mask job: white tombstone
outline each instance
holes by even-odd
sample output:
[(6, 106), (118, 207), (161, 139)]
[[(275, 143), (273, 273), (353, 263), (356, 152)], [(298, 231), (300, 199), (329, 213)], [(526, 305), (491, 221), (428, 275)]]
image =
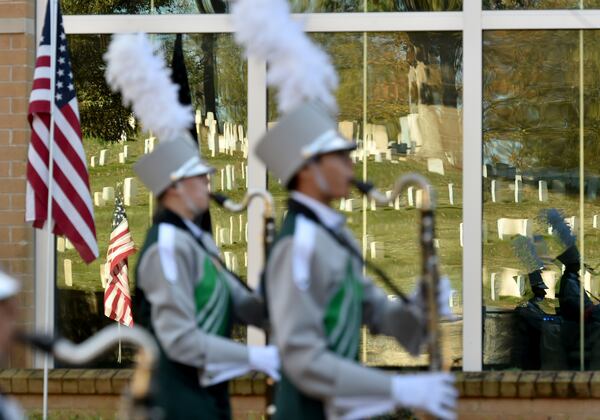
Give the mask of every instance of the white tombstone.
[(407, 192), (408, 206), (410, 207), (414, 207), (415, 205), (415, 188), (411, 186), (407, 188)]
[(238, 241), (241, 242), (242, 242), (243, 238), (243, 234), (244, 218), (243, 214), (240, 214), (239, 216)]
[(538, 200), (541, 202), (547, 202), (548, 200), (548, 186), (546, 181), (542, 180), (538, 181)]
[(384, 243), (380, 241), (372, 241), (370, 244), (370, 249), (371, 259), (383, 259), (385, 254), (385, 250)]
[(463, 223), (460, 223), (459, 226), (459, 238), (460, 246), (463, 247), (464, 245), (464, 238), (463, 227)]
[(221, 228), (219, 224), (218, 223), (215, 225), (214, 232), (214, 240), (216, 245), (218, 246), (222, 245), (220, 241), (220, 232)]
[(234, 255), (233, 252), (229, 251), (225, 251), (224, 253), (223, 251), (223, 255), (226, 267), (230, 270), (231, 270), (231, 264), (232, 256)]
[(448, 185), (448, 189), (449, 203), (450, 205), (454, 205), (454, 198), (453, 187), (453, 183), (449, 183)]
[(62, 253), (63, 252), (65, 251), (65, 238), (60, 236), (58, 236), (57, 239), (57, 251)]
[[(569, 226), (571, 230), (574, 234), (577, 232), (578, 226), (578, 219), (575, 215), (570, 217), (566, 217), (564, 220)], [(554, 229), (550, 226), (548, 226), (548, 234), (552, 234)]]
[(401, 138), (401, 142), (407, 144), (411, 143), (410, 142), (409, 122), (407, 116), (403, 117), (400, 117)]
[(348, 212), (352, 212), (358, 210), (360, 207), (360, 203), (358, 199), (346, 199), (345, 202), (345, 206), (344, 211)]
[(378, 150), (374, 155), (374, 161), (377, 163), (381, 163), (382, 161), (382, 157), (380, 152)]
[(218, 235), (220, 244), (225, 245), (231, 245), (229, 229), (227, 228), (220, 228), (218, 232)]
[(438, 239), (434, 239), (433, 242), (434, 248), (439, 249), (440, 247), (440, 240)]
[(599, 227), (599, 217), (598, 215), (594, 215), (592, 220), (592, 224), (593, 228), (598, 229)]
[(73, 286), (72, 265), (72, 261), (69, 259), (65, 259), (64, 262), (64, 273), (65, 283), (67, 287), (71, 287)]
[(436, 173), (440, 175), (445, 175), (444, 169), (444, 165), (442, 159), (436, 158), (428, 158), (427, 161), (427, 166), (428, 172)]
[(96, 167), (96, 156), (91, 156), (90, 161), (90, 167)]
[(234, 216), (230, 216), (229, 221), (229, 234), (230, 236), (229, 241), (230, 243), (234, 243)]
[(389, 207), (393, 207), (393, 203), (391, 202), (389, 202), (391, 199), (393, 190), (387, 190), (385, 193), (387, 199), (388, 199), (389, 204), (388, 205)]
[(220, 185), (221, 191), (225, 191), (226, 187), (226, 172), (225, 168), (224, 168), (220, 170)]
[(229, 192), (235, 188), (234, 165), (226, 165), (225, 171), (226, 175), (226, 187)]
[(237, 272), (239, 267), (238, 266), (238, 262), (237, 257), (234, 253), (231, 257), (230, 262), (230, 270), (234, 272)]
[(239, 125), (238, 128), (238, 138), (241, 143), (245, 137), (244, 136), (244, 129), (243, 125)]
[(421, 189), (417, 189), (415, 195), (415, 207), (419, 209), (421, 209), (423, 206), (423, 199), (424, 191)]
[(104, 149), (100, 151), (99, 164), (99, 166), (105, 166), (108, 162), (108, 150), (106, 149)]
[(71, 241), (69, 239), (65, 238), (65, 249), (68, 250), (74, 250), (75, 248)]
[(373, 141), (374, 150), (380, 153), (385, 152), (388, 148), (388, 136), (386, 127), (383, 125), (372, 125)]
[(244, 267), (247, 267), (248, 265), (248, 256), (247, 252), (244, 252)]
[(394, 201), (394, 209), (396, 210), (400, 210), (401, 208), (401, 203), (400, 196), (397, 196)]
[(341, 211), (345, 211), (346, 206), (345, 203), (346, 200), (343, 196), (340, 200), (339, 210)]
[(370, 210), (372, 211), (376, 211), (377, 209), (377, 204), (376, 200), (372, 199), (370, 201)]
[(137, 188), (136, 179), (132, 177), (128, 177), (130, 178), (125, 178), (123, 185), (123, 190), (124, 206), (132, 206), (136, 204)]
[(249, 223), (245, 222), (244, 233), (245, 242), (247, 243), (248, 241), (248, 224)]
[(338, 124), (338, 130), (343, 137), (349, 140), (352, 140), (354, 135), (354, 125), (352, 121), (340, 121)]
[(114, 187), (104, 187), (102, 191), (102, 199), (106, 202), (110, 202), (114, 200), (115, 198), (115, 194)]
[(218, 152), (221, 153), (225, 153), (227, 150), (227, 143), (225, 138), (224, 135), (217, 135), (218, 145)]
[(208, 112), (207, 115), (207, 117), (205, 121), (205, 126), (210, 127), (212, 123), (213, 122), (215, 121), (214, 117), (214, 113), (212, 112)]
[(515, 203), (521, 203), (523, 200), (523, 189), (522, 180), (515, 178), (514, 185), (514, 199)]
[(555, 272), (546, 270), (541, 273), (544, 283), (548, 288), (546, 291), (546, 298), (555, 299), (556, 297), (556, 287), (558, 279)]
[(497, 203), (501, 202), (502, 198), (501, 189), (501, 182), (498, 180), (492, 180), (491, 183), (491, 195), (492, 201), (493, 203)]
[(509, 239), (515, 235), (521, 235), (529, 237), (533, 236), (532, 235), (532, 223), (531, 219), (519, 219), (505, 218), (501, 218), (497, 220), (497, 225), (498, 235), (500, 240)]
[(388, 149), (385, 154), (385, 157), (387, 161), (392, 161), (392, 150), (390, 149)]
[(482, 174), (484, 178), (488, 178), (488, 168), (486, 164), (485, 163), (482, 167)]
[(523, 296), (525, 289), (525, 282), (524, 276), (519, 275), (519, 270), (510, 268), (502, 268), (501, 273), (491, 273), (491, 282), (490, 286), (491, 290), (491, 299), (495, 301), (504, 296), (520, 297)]
[(120, 152), (118, 156), (118, 160), (119, 164), (124, 164), (126, 163), (126, 159), (124, 153)]
[(94, 192), (94, 205), (97, 207), (102, 207), (106, 204), (105, 201), (102, 196), (102, 192)]

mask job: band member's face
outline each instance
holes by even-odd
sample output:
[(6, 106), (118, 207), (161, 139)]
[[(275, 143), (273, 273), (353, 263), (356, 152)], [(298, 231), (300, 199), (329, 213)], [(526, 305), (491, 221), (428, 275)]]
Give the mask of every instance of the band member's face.
[(1, 359), (7, 356), (14, 338), (16, 327), (17, 316), (18, 314), (16, 296), (5, 300), (0, 301), (0, 359)]
[(321, 172), (327, 183), (329, 189), (330, 199), (340, 199), (349, 195), (351, 186), (351, 181), (354, 177), (353, 168), (353, 164), (349, 152), (345, 151), (326, 154), (320, 157), (318, 164)]
[(202, 212), (208, 209), (209, 205), (209, 183), (207, 174), (188, 178), (186, 178), (180, 181), (181, 187), (181, 193), (186, 195), (187, 198), (196, 209)]

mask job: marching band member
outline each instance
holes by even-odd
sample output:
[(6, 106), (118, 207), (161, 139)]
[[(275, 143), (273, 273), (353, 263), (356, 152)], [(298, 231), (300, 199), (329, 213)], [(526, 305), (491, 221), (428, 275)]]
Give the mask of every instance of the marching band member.
[[(266, 61), (268, 66), (267, 82), (277, 88), (277, 102), (280, 119), (257, 144), (255, 153), (268, 169), (290, 192), (287, 215), (278, 238), (270, 249), (265, 275), (265, 289), (271, 324), (271, 339), (279, 348), (282, 365), (282, 379), (278, 385), (275, 418), (282, 419), (360, 418), (378, 415), (402, 407), (423, 409), (440, 418), (453, 420), (457, 394), (450, 373), (432, 373), (397, 375), (362, 366), (358, 361), (361, 325), (366, 324), (373, 333), (392, 335), (412, 354), (418, 354), (427, 336), (425, 298), (422, 287), (407, 301), (392, 301), (362, 273), (364, 261), (343, 217), (330, 207), (332, 201), (348, 196), (354, 173), (349, 154), (357, 145), (341, 138), (333, 116), (338, 111), (333, 91), (337, 86), (337, 75), (327, 55), (307, 38), (299, 22), (292, 19), (287, 0), (239, 0), (234, 3), (232, 17), (237, 42), (243, 45), (248, 55)], [(438, 305), (440, 315), (449, 315), (448, 298), (450, 288), (448, 280), (441, 282)]]
[[(427, 334), (424, 298), (419, 289), (408, 302), (392, 301), (368, 278), (363, 276), (358, 245), (347, 228), (343, 216), (330, 207), (331, 201), (348, 196), (354, 169), (349, 154), (357, 145), (342, 138), (337, 131), (335, 122), (318, 103), (304, 103), (283, 117), (261, 140), (255, 152), (266, 166), (290, 191), (288, 212), (277, 240), (270, 251), (266, 272), (266, 288), (273, 340), (280, 350), (283, 374), (276, 397), (276, 419), (360, 418), (376, 415), (401, 407), (423, 409), (440, 418), (453, 420), (457, 394), (453, 384), (453, 376), (448, 373), (431, 373), (395, 375), (360, 365), (358, 359), (361, 325), (366, 324), (373, 333), (394, 336), (411, 354), (418, 354)], [(438, 304), (441, 315), (451, 314), (448, 302), (450, 287), (447, 278), (441, 285)]]
[(208, 174), (214, 170), (199, 158), (197, 148), (190, 140), (182, 139), (159, 144), (150, 154), (140, 159), (135, 166), (136, 174), (158, 199), (159, 207), (142, 249), (137, 268), (134, 315), (136, 322), (148, 328), (157, 338), (161, 351), (157, 377), (158, 387), (155, 391), (158, 401), (168, 419), (192, 418), (198, 416), (208, 419), (225, 419), (231, 417), (227, 380), (253, 370), (262, 371), (278, 379), (278, 354), (273, 346), (262, 347), (245, 346), (230, 339), (233, 321), (263, 327), (265, 322), (264, 304), (262, 298), (246, 289), (223, 266), (218, 256), (219, 252), (210, 234), (201, 229), (192, 221), (209, 206)]
[(156, 337), (160, 352), (160, 359), (154, 381), (156, 388), (153, 392), (166, 419), (202, 418), (211, 419), (226, 419), (231, 417), (227, 380), (254, 370), (261, 371), (277, 379), (279, 363), (276, 347), (245, 346), (230, 339), (233, 322), (264, 326), (266, 315), (263, 299), (248, 288), (244, 282), (226, 269), (210, 233), (202, 230), (194, 221), (209, 208), (209, 174), (214, 170), (201, 160), (197, 146), (189, 137), (188, 129), (193, 120), (191, 108), (179, 104), (176, 87), (171, 80), (163, 58), (144, 34), (122, 34), (114, 36), (104, 57), (107, 62), (106, 79), (113, 90), (121, 93), (125, 105), (130, 105), (144, 129), (151, 131), (160, 141), (153, 151), (140, 158), (134, 168), (136, 174), (157, 199), (158, 208), (137, 262), (133, 316), (136, 323), (147, 328)]

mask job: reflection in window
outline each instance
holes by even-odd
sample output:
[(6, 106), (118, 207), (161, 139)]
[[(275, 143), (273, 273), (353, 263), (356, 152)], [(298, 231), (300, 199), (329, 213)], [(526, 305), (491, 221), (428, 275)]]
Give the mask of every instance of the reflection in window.
[[(229, 13), (232, 0), (142, 0), (89, 2), (74, 0), (63, 0), (64, 14), (75, 15), (121, 14), (193, 14), (197, 13), (208, 14)], [(462, 9), (462, 0), (446, 0), (442, 1), (422, 0), (411, 1), (406, 0), (289, 0), (292, 10), (297, 13), (375, 12), (430, 11), (457, 11)]]
[[(409, 172), (417, 172), (426, 176), (433, 185), (438, 201), (436, 242), (443, 272), (449, 276), (454, 290), (451, 304), (459, 319), (442, 325), (447, 359), (455, 366), (462, 366), (462, 250), (461, 246), (462, 192), (462, 41), (460, 33), (451, 32), (405, 33), (395, 33), (353, 33), (313, 34), (314, 38), (331, 56), (339, 76), (340, 84), (337, 94), (339, 110), (339, 129), (342, 134), (357, 141), (359, 148), (353, 155), (356, 177), (361, 180), (364, 174), (382, 191), (390, 190), (398, 177)], [(409, 292), (415, 287), (421, 268), (418, 234), (420, 191), (412, 190), (391, 206), (378, 206), (367, 202), (357, 193), (338, 204), (355, 236), (362, 244), (365, 255), (390, 275), (400, 289)], [(391, 338), (364, 334), (362, 359), (370, 365), (389, 366), (413, 366), (427, 364), (427, 357), (412, 358)], [(285, 190), (270, 176), (269, 187), (279, 205), (284, 205)], [(275, 98), (271, 89), (269, 99), (269, 121), (277, 121)], [(363, 49), (365, 38), (367, 43), (366, 57)]]
[(515, 10), (566, 9), (595, 9), (600, 8), (600, 1), (596, 0), (513, 0), (483, 0), (483, 10)]
[[(86, 267), (70, 245), (60, 237), (57, 242), (57, 329), (61, 335), (76, 342), (82, 341), (112, 321), (104, 315), (104, 286), (107, 277), (103, 270), (110, 234), (116, 195), (122, 194), (133, 240), (138, 248), (143, 245), (154, 207), (154, 199), (135, 177), (133, 165), (139, 157), (152, 149), (155, 139), (138, 125), (130, 110), (122, 107), (120, 96), (112, 94), (105, 83), (102, 56), (110, 42), (110, 35), (78, 35), (69, 37), (74, 76), (78, 95), (85, 149), (88, 160), (100, 256), (98, 260)], [(229, 34), (183, 35), (183, 54), (188, 73), (192, 106), (196, 111), (196, 130), (199, 135), (202, 156), (218, 170), (210, 180), (213, 190), (224, 192), (235, 200), (240, 200), (246, 190), (247, 124), (247, 68), (241, 52)], [(225, 262), (242, 277), (246, 277), (246, 215), (232, 214), (214, 207), (211, 211), (213, 232), (224, 253)], [(169, 64), (173, 55), (175, 35), (154, 36), (154, 40), (161, 46)], [(116, 365), (116, 351), (98, 363), (104, 366), (123, 366), (131, 361), (132, 349), (123, 347), (123, 364)], [(130, 291), (134, 291), (136, 265), (138, 254), (129, 257)], [(235, 337), (245, 340), (245, 328), (235, 330)]]
[[(483, 278), (486, 313), (484, 325), (484, 364), (492, 368), (508, 367), (555, 370), (580, 368), (580, 351), (584, 354), (586, 368), (596, 369), (600, 360), (597, 334), (600, 317), (597, 310), (599, 287), (596, 268), (600, 251), (597, 232), (598, 224), (598, 132), (597, 75), (600, 65), (596, 53), (600, 37), (598, 31), (585, 31), (580, 39), (580, 31), (487, 31), (484, 36), (484, 154), (483, 159), (484, 211)], [(584, 313), (584, 346), (580, 345), (580, 315)], [(583, 127), (580, 123), (580, 94), (584, 95), (584, 111)], [(579, 52), (584, 51), (583, 67), (580, 69)], [(580, 305), (582, 285), (584, 306)], [(580, 146), (584, 153), (584, 160), (580, 159)], [(579, 78), (580, 70), (584, 72), (584, 81)], [(580, 176), (581, 169), (585, 175), (582, 183)], [(584, 249), (580, 240), (583, 231)], [(581, 270), (582, 258), (586, 268)]]

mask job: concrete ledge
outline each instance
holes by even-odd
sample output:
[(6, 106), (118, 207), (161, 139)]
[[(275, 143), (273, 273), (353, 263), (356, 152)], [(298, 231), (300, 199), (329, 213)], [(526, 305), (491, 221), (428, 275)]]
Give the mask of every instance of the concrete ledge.
[(0, 18), (0, 34), (34, 34), (35, 27), (33, 19), (23, 18)]
[[(49, 373), (49, 394), (56, 395), (109, 395), (119, 396), (130, 381), (133, 374), (133, 369), (52, 369)], [(32, 395), (41, 394), (43, 389), (43, 371), (39, 369), (7, 369), (0, 371), (0, 388), (4, 393), (18, 395)], [(229, 390), (232, 395), (249, 396), (259, 396), (264, 395), (266, 379), (264, 375), (256, 373), (244, 376), (230, 381)]]

